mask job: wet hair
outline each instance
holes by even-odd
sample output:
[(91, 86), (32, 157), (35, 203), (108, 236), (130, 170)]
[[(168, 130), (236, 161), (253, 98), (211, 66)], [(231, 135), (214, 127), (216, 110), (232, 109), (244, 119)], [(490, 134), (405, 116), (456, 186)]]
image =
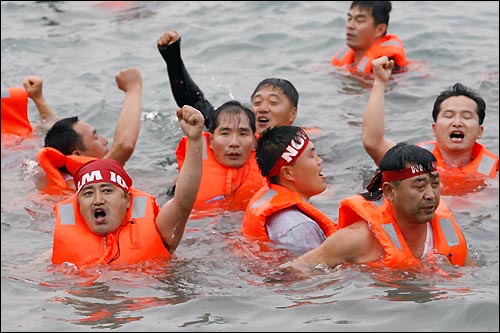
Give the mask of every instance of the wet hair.
[[(258, 141), (256, 149), (256, 159), (262, 176), (267, 177), (276, 163), (292, 140), (300, 141), (302, 128), (295, 126), (277, 126), (266, 129), (262, 134)], [(270, 183), (277, 183), (278, 176), (270, 177)]]
[[(384, 155), (380, 163), (379, 168), (369, 185), (366, 188), (368, 192), (360, 194), (368, 200), (378, 200), (382, 194), (380, 188), (382, 184), (382, 173), (385, 171), (397, 171), (405, 169), (411, 166), (422, 166), (423, 170), (429, 174), (435, 169), (436, 161), (436, 157), (427, 149), (411, 144), (404, 142), (400, 142), (388, 150)], [(402, 181), (392, 181), (397, 185)]]
[(44, 142), (44, 147), (51, 147), (56, 149), (65, 155), (71, 155), (74, 150), (86, 150), (86, 147), (84, 145), (82, 136), (77, 132), (73, 128), (74, 124), (78, 122), (79, 120), (77, 116), (59, 119), (48, 131), (45, 137)]
[(442, 102), (451, 97), (460, 96), (464, 96), (469, 98), (473, 100), (477, 105), (477, 112), (479, 119), (479, 124), (482, 125), (485, 117), (485, 113), (486, 105), (484, 99), (471, 89), (465, 86), (460, 83), (456, 83), (447, 90), (441, 92), (437, 98), (434, 104), (432, 115), (434, 122), (436, 122), (440, 109)]
[(427, 149), (411, 144), (404, 142), (400, 142), (388, 150), (384, 155), (380, 163), (379, 169), (382, 171), (396, 171), (404, 169), (412, 165), (416, 166), (421, 165), (426, 172), (430, 173), (435, 166), (436, 160), (435, 156)]
[(259, 83), (253, 92), (250, 98), (253, 100), (255, 94), (263, 88), (268, 87), (278, 88), (282, 90), (284, 94), (295, 108), (298, 106), (299, 95), (296, 89), (291, 82), (285, 79), (275, 78), (266, 78)]
[[(350, 9), (357, 7), (361, 9), (366, 9), (370, 10), (373, 17), (375, 26), (381, 24), (386, 24), (388, 29), (389, 23), (390, 13), (392, 9), (392, 5), (390, 1), (353, 1), (351, 4)], [(387, 32), (387, 29), (384, 34), (384, 36)]]
[(231, 114), (238, 115), (245, 114), (247, 117), (252, 130), (252, 134), (256, 132), (256, 124), (255, 115), (249, 108), (244, 106), (240, 102), (231, 100), (225, 103), (218, 107), (214, 112), (210, 114), (208, 131), (213, 134), (215, 130), (220, 124), (220, 115), (225, 114)]

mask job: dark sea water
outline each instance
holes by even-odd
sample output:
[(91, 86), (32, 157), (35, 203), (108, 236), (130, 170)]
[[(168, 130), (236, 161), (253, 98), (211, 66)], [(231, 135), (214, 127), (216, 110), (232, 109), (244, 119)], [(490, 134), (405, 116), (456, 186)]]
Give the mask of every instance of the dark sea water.
[[(50, 265), (53, 222), (52, 205), (56, 199), (39, 195), (32, 181), (40, 171), (36, 164), (36, 153), (43, 144), (42, 136), (1, 146), (1, 331), (393, 331), (499, 331), (499, 179), (490, 180), (485, 189), (462, 197), (450, 196), (441, 197), (452, 209), (467, 238), (477, 269), (460, 268), (450, 277), (346, 266), (300, 278), (277, 273), (276, 268), (283, 259), (279, 252), (265, 258), (256, 256), (250, 243), (239, 235), (242, 213), (227, 213), (190, 221), (175, 258), (165, 266), (152, 263), (117, 270), (102, 266), (81, 276)], [(232, 98), (248, 103), (253, 89), (264, 77), (288, 78), (300, 93), (297, 125), (319, 128), (313, 138), (318, 152), (323, 158), (329, 185), (326, 191), (311, 201), (335, 220), (340, 199), (361, 191), (371, 177), (375, 166), (361, 145), (362, 116), (370, 93), (370, 81), (354, 78), (329, 66), (330, 56), (344, 44), (344, 24), (350, 1), (285, 1), (149, 1), (137, 2), (75, 1), (1, 1), (1, 80), (8, 85), (21, 85), (25, 75), (43, 76), (46, 99), (61, 117), (77, 115), (111, 140), (124, 95), (117, 87), (113, 76), (123, 67), (138, 66), (144, 79), (142, 125), (137, 147), (127, 166), (136, 187), (157, 195), (160, 205), (167, 200), (165, 192), (176, 176), (175, 148), (181, 135), (174, 113), (175, 107), (164, 62), (156, 48), (156, 40), (165, 30), (177, 29), (182, 37), (182, 54), (189, 72), (215, 107)], [(499, 2), (393, 1), (389, 32), (400, 36), (414, 65), (413, 71), (396, 75), (386, 95), (386, 135), (393, 140), (414, 142), (433, 139), (431, 109), (437, 94), (459, 81), (481, 93), (487, 104), (483, 138), (479, 141), (498, 155), (499, 149)], [(36, 107), (30, 102), (30, 120), (38, 122)]]

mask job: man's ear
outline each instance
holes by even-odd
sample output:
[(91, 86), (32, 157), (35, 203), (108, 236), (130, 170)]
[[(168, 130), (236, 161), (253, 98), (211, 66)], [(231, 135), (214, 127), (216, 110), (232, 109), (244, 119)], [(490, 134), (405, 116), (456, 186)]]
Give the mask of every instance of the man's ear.
[(127, 210), (130, 206), (130, 192), (125, 192), (125, 193), (127, 200)]
[(384, 182), (382, 185), (382, 187), (384, 198), (386, 198), (389, 202), (393, 202), (394, 200), (394, 186), (392, 183), (388, 182)]
[(285, 166), (281, 168), (280, 173), (280, 178), (284, 180), (290, 181), (294, 181), (293, 169), (289, 166)]
[(257, 144), (258, 142), (258, 138), (254, 135), (253, 134), (252, 147), (252, 151), (256, 151)]
[(387, 29), (387, 25), (384, 23), (382, 23), (377, 25), (375, 31), (375, 35), (377, 39), (382, 38), (386, 33)]
[(482, 125), (480, 125), (480, 129), (478, 134), (476, 138), (477, 139), (481, 139), (483, 134), (484, 128), (484, 126)]
[(209, 132), (208, 131), (208, 136), (209, 146), (212, 150), (213, 149), (212, 145), (213, 137), (213, 133)]
[(289, 114), (289, 119), (288, 119), (291, 125), (296, 119), (297, 115), (297, 107), (293, 107)]

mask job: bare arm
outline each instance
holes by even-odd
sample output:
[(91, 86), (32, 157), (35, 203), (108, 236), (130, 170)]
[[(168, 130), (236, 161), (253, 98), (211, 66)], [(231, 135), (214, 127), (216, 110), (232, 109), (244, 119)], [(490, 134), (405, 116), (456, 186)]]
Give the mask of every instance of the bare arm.
[(42, 124), (40, 126), (50, 128), (57, 119), (55, 112), (51, 108), (48, 104), (43, 95), (43, 79), (39, 77), (35, 76), (28, 76), (23, 80), (23, 85), (28, 94), (29, 98), (31, 98), (38, 110)]
[(117, 73), (115, 78), (118, 88), (125, 92), (124, 102), (121, 113), (116, 125), (114, 134), (113, 143), (109, 152), (103, 157), (113, 159), (124, 165), (128, 160), (134, 151), (139, 134), (141, 121), (142, 81), (141, 73), (138, 68), (132, 67), (121, 70)]
[(394, 61), (389, 59), (385, 56), (372, 60), (374, 78), (374, 82), (369, 100), (364, 114), (363, 121), (362, 137), (363, 145), (366, 151), (372, 158), (377, 166), (378, 166), (386, 151), (396, 144), (389, 140), (384, 138), (384, 131), (385, 127), (384, 120), (384, 115), (385, 91), (394, 65)]
[(204, 126), (204, 118), (200, 111), (190, 106), (184, 106), (176, 111), (180, 125), (188, 139), (186, 157), (182, 168), (176, 180), (176, 190), (173, 198), (163, 205), (157, 217), (157, 226), (165, 245), (171, 254), (174, 252), (182, 239), (186, 224), (191, 213), (198, 191), (201, 180), (202, 170), (202, 133)]
[(364, 263), (374, 261), (380, 258), (383, 254), (383, 250), (380, 244), (370, 230), (368, 224), (364, 221), (360, 221), (337, 231), (323, 242), (320, 246), (304, 254), (298, 258), (290, 262), (283, 264), (280, 268), (291, 268), (300, 271), (307, 271), (321, 264), (332, 268), (345, 262), (360, 263)]

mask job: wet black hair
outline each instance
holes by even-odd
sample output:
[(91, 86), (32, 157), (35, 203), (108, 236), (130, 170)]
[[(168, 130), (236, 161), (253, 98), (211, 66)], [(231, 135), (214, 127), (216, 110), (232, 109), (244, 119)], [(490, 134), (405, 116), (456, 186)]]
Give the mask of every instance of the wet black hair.
[[(353, 1), (351, 4), (350, 9), (355, 8), (353, 7), (358, 7), (362, 9), (369, 9), (374, 19), (375, 26), (379, 24), (386, 24), (388, 29), (389, 24), (390, 14), (392, 9), (392, 5), (390, 1)], [(387, 29), (386, 32), (387, 34)]]
[(210, 115), (209, 120), (210, 118), (208, 130), (210, 133), (214, 133), (215, 129), (220, 125), (220, 114), (228, 114), (230, 113), (235, 114), (239, 114), (243, 113), (247, 116), (252, 130), (252, 134), (256, 132), (256, 125), (255, 114), (247, 107), (242, 104), (238, 101), (231, 100), (231, 101), (226, 102), (220, 106), (212, 113)]
[(377, 200), (382, 194), (380, 188), (382, 184), (382, 175), (384, 171), (397, 171), (402, 170), (410, 166), (422, 166), (424, 171), (430, 174), (434, 168), (436, 163), (436, 158), (429, 150), (415, 145), (404, 142), (400, 142), (388, 150), (384, 155), (382, 159), (378, 170), (370, 183), (366, 188), (368, 192), (362, 195), (369, 200)]
[[(262, 176), (267, 177), (276, 163), (292, 140), (300, 141), (301, 134), (304, 130), (302, 128), (295, 126), (277, 126), (266, 129), (262, 134), (258, 141), (256, 149), (256, 159)], [(278, 176), (270, 177), (271, 183), (276, 183)]]
[(85, 151), (86, 149), (83, 142), (83, 138), (73, 127), (79, 120), (77, 116), (69, 117), (58, 120), (47, 132), (44, 141), (44, 147), (51, 147), (56, 149), (65, 155), (71, 155), (74, 150), (80, 150)]
[(256, 87), (251, 96), (251, 99), (253, 99), (255, 94), (263, 88), (269, 86), (278, 88), (282, 90), (284, 94), (289, 100), (293, 106), (297, 107), (298, 105), (299, 95), (296, 89), (291, 82), (285, 79), (275, 78), (266, 78), (259, 83)]
[(444, 91), (442, 91), (435, 101), (432, 113), (433, 119), (436, 123), (442, 102), (447, 99), (451, 97), (460, 96), (464, 96), (469, 98), (473, 100), (477, 105), (477, 112), (479, 119), (479, 124), (482, 125), (484, 121), (486, 105), (484, 99), (471, 89), (465, 86), (460, 83), (456, 83), (448, 89)]

